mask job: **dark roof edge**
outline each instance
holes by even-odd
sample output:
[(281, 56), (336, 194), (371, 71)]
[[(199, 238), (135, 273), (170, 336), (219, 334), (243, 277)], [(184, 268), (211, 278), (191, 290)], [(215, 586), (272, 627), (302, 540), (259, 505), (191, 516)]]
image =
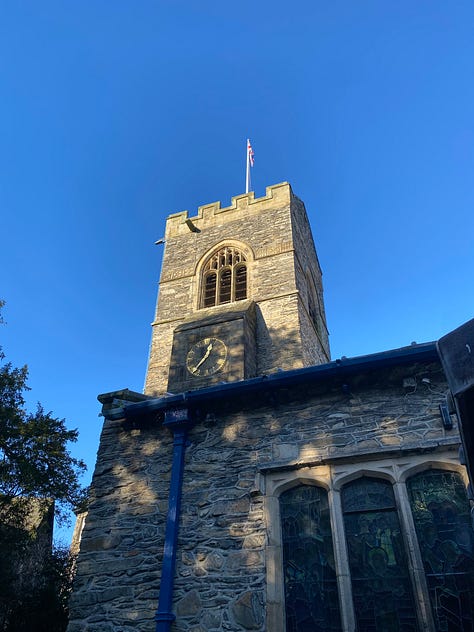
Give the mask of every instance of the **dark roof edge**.
[(129, 419), (173, 408), (188, 406), (198, 406), (212, 400), (248, 395), (263, 388), (267, 390), (295, 386), (309, 382), (322, 382), (330, 378), (347, 376), (360, 372), (419, 362), (440, 361), (435, 341), (368, 355), (339, 359), (329, 363), (288, 371), (282, 371), (245, 380), (220, 384), (202, 389), (169, 395), (159, 398), (149, 397), (126, 389), (97, 396), (103, 406), (103, 415), (108, 419)]

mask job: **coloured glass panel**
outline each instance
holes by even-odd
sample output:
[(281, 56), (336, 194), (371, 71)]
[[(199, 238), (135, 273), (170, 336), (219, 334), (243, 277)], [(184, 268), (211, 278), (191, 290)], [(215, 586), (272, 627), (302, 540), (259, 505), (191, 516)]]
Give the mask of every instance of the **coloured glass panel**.
[(280, 504), (283, 544), (286, 620), (286, 632), (312, 632), (341, 630), (337, 587), (327, 494), (325, 490), (315, 486), (301, 485), (283, 493), (280, 498)]
[(411, 585), (397, 511), (391, 483), (381, 480), (364, 477), (346, 485), (342, 491), (344, 521), (349, 559), (354, 605), (358, 629), (365, 632), (390, 632), (394, 631), (413, 632), (418, 630)]
[(460, 475), (454, 472), (438, 470), (431, 470), (414, 475), (407, 483), (413, 516), (426, 576), (437, 631), (462, 632), (474, 630), (474, 537), (470, 516), (470, 509), (464, 485)]

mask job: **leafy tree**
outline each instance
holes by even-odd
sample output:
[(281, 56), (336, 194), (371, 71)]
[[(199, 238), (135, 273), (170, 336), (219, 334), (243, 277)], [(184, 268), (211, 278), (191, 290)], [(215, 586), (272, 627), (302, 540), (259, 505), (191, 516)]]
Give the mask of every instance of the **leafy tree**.
[[(24, 395), (27, 390), (28, 367), (17, 368), (4, 361), (5, 356), (0, 346), (0, 587), (0, 631), (19, 632), (24, 630), (58, 632), (65, 629), (67, 617), (66, 604), (72, 578), (72, 559), (67, 551), (52, 548), (52, 510), (60, 521), (67, 521), (67, 511), (84, 502), (84, 493), (79, 482), (79, 476), (85, 469), (85, 463), (69, 454), (68, 444), (77, 441), (78, 430), (67, 430), (64, 420), (56, 418), (39, 404), (33, 414), (26, 410)], [(0, 310), (4, 303), (0, 300)]]

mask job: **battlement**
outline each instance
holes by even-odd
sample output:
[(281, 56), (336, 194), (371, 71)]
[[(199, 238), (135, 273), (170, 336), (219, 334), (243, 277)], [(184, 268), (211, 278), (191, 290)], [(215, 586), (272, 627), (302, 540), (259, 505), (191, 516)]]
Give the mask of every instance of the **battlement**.
[(187, 210), (170, 215), (167, 219), (166, 234), (167, 239), (174, 236), (191, 231), (198, 232), (205, 226), (228, 220), (234, 220), (249, 213), (259, 213), (263, 211), (278, 208), (279, 205), (284, 206), (289, 204), (292, 196), (291, 186), (287, 181), (278, 184), (266, 187), (266, 195), (256, 199), (253, 191), (246, 194), (242, 194), (231, 198), (231, 206), (221, 207), (221, 201), (199, 206), (196, 215), (190, 217)]

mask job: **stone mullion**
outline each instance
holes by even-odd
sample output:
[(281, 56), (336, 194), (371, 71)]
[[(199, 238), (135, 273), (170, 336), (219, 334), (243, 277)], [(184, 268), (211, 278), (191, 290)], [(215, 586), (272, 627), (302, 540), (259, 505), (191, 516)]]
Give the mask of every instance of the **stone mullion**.
[(422, 632), (428, 632), (435, 629), (435, 625), (432, 614), (428, 589), (422, 560), (417, 538), (410, 504), (405, 483), (396, 482), (393, 486), (401, 525), (408, 562), (408, 568), (411, 576), (413, 587), (417, 614)]
[(284, 584), (283, 573), (283, 551), (280, 519), (279, 500), (278, 496), (272, 493), (266, 496), (264, 502), (264, 509), (266, 518), (267, 530), (266, 561), (266, 597), (267, 613), (266, 630), (274, 632), (285, 632), (286, 625)]
[(349, 564), (348, 553), (345, 538), (344, 524), (340, 491), (336, 491), (332, 489), (328, 493), (328, 498), (330, 510), (331, 527), (333, 540), (336, 574), (338, 582), (338, 589), (342, 628), (346, 632), (354, 632), (356, 628), (355, 614), (354, 610), (353, 601), (351, 579), (349, 568)]
[(234, 263), (231, 267), (231, 302), (234, 302), (235, 300), (235, 265)]

